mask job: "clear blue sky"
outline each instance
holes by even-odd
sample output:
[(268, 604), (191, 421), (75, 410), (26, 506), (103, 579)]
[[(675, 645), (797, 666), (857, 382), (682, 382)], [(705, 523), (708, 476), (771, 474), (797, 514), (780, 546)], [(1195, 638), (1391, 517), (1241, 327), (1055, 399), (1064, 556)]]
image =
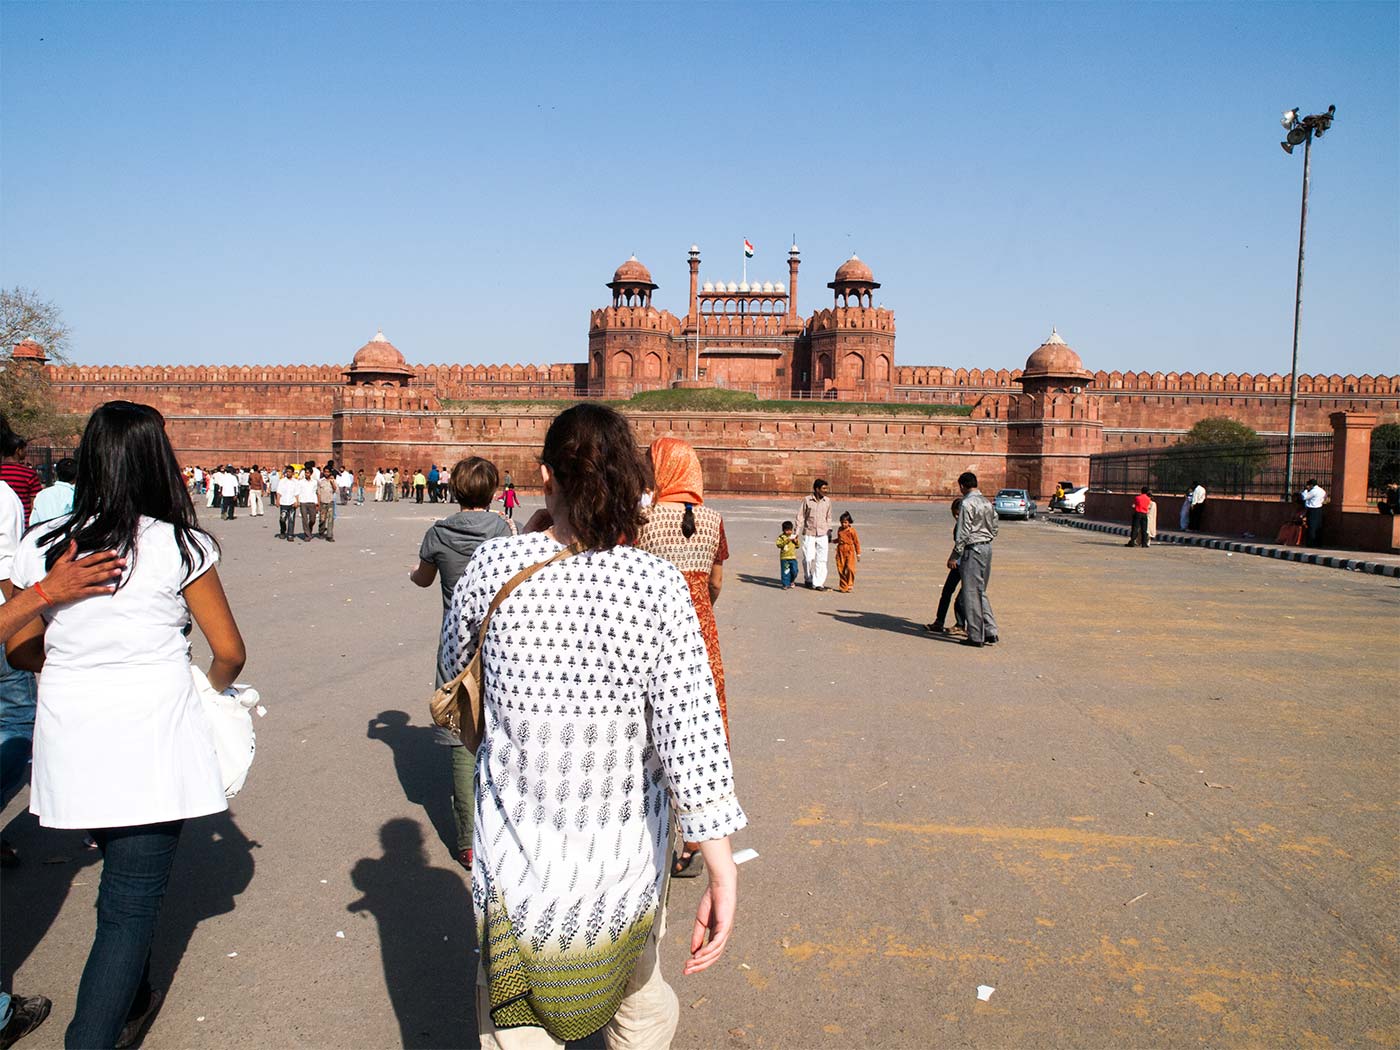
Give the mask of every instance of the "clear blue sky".
[(1400, 372), (1400, 8), (1395, 4), (944, 4), (876, 5), (40, 4), (0, 3), (0, 284), (30, 286), (61, 305), (74, 329), (74, 359), (91, 363), (342, 363), (380, 327), (412, 362), (548, 362), (583, 360), (588, 309), (605, 304), (612, 269), (634, 251), (654, 271), (658, 306), (685, 311), (688, 245), (702, 246), (702, 277), (738, 279), (744, 236), (759, 248), (750, 275), (785, 280), (785, 251), (794, 232), (803, 250), (802, 313), (830, 302), (826, 281), (853, 249), (871, 265), (897, 318), (899, 363), (1017, 367), (1055, 324), (1091, 368), (1288, 371), (1302, 158), (1279, 150), (1281, 109), (1339, 107), (1335, 129), (1315, 146), (1303, 329), (1303, 371)]

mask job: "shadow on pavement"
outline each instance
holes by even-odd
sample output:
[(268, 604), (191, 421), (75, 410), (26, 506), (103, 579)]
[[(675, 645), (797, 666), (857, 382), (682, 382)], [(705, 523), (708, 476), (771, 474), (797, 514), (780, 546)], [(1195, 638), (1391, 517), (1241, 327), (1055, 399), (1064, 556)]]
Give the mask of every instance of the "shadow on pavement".
[(100, 868), (100, 852), (85, 848), (83, 832), (42, 829), (33, 815), (26, 813), (12, 821), (6, 829), (7, 838), (13, 841), (20, 853), (21, 863), (0, 875), (0, 963), (0, 980), (5, 990), (13, 990), (12, 976), (24, 964), (51, 927), (64, 903), (74, 882), (85, 881), (95, 884)]
[(436, 834), (451, 856), (456, 854), (456, 827), (451, 798), (451, 757), (447, 746), (440, 743), (437, 727), (411, 725), (409, 714), (398, 710), (386, 710), (368, 722), (367, 737), (384, 741), (391, 749), (395, 770), (406, 799), (422, 808)]
[(739, 580), (744, 583), (772, 588), (781, 589), (782, 585), (780, 579), (774, 576), (764, 576), (748, 573), (738, 573)]
[(470, 893), (459, 872), (430, 866), (425, 852), (422, 826), (415, 820), (396, 817), (380, 827), (382, 857), (360, 859), (352, 870), (352, 881), (362, 896), (347, 906), (349, 913), (369, 912), (377, 922), (386, 982), (405, 1048), (475, 1048), (478, 1044), (474, 997), (476, 932)]
[(196, 929), (205, 919), (234, 912), (239, 895), (251, 884), (255, 868), (252, 851), (260, 848), (257, 842), (249, 839), (237, 825), (231, 813), (227, 812), (185, 821), (168, 890), (165, 897), (151, 952), (152, 984), (158, 988), (168, 988)]
[(931, 639), (936, 637), (924, 629), (923, 625), (907, 618), (883, 613), (858, 610), (840, 610), (832, 612), (820, 612), (819, 615), (830, 617), (841, 623), (871, 629), (903, 634)]

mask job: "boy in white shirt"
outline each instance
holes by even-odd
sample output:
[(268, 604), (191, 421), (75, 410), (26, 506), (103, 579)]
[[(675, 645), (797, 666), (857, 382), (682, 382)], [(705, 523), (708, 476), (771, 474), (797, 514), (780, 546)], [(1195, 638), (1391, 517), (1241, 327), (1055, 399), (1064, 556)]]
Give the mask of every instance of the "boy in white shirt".
[(293, 476), (291, 468), (287, 467), (276, 488), (276, 499), (279, 510), (279, 538), (284, 538), (294, 543), (298, 501), (298, 482)]
[(317, 479), (312, 470), (304, 470), (299, 474), (296, 489), (296, 495), (301, 516), (304, 541), (310, 542), (312, 538), (312, 530), (316, 523), (318, 498), (317, 493)]

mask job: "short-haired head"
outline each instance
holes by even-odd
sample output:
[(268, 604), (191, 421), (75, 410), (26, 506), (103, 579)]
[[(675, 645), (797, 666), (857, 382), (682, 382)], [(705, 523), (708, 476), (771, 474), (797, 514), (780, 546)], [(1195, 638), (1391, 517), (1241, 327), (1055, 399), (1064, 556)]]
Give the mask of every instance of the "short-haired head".
[(55, 475), (58, 481), (72, 483), (77, 479), (77, 461), (71, 457), (62, 457), (55, 465)]
[(784, 520), (781, 525), (781, 531), (785, 533), (792, 531), (795, 527), (794, 522), (790, 520)]
[(495, 464), (481, 457), (474, 456), (458, 461), (451, 470), (450, 483), (460, 507), (480, 509), (489, 507), (497, 486), (499, 475)]
[(819, 478), (814, 481), (813, 486), (813, 492), (819, 496), (822, 495), (828, 486), (828, 482), (824, 479)]
[(978, 479), (976, 474), (971, 471), (965, 471), (959, 476), (958, 481), (959, 486), (965, 493), (978, 487)]

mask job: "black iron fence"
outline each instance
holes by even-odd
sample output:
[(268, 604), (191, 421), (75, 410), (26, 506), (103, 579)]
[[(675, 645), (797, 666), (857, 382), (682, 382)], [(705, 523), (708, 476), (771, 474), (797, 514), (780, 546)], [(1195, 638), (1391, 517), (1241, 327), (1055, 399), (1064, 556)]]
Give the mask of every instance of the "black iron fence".
[[(1271, 437), (1227, 445), (1180, 444), (1149, 449), (1099, 454), (1091, 457), (1089, 487), (1096, 491), (1137, 492), (1146, 484), (1154, 493), (1185, 493), (1199, 483), (1212, 495), (1290, 499), (1288, 479), (1288, 439)], [(1309, 479), (1317, 479), (1325, 488), (1331, 483), (1334, 442), (1333, 435), (1295, 436), (1294, 445), (1292, 490), (1299, 491)]]

